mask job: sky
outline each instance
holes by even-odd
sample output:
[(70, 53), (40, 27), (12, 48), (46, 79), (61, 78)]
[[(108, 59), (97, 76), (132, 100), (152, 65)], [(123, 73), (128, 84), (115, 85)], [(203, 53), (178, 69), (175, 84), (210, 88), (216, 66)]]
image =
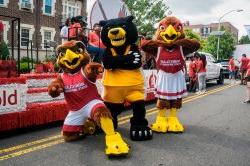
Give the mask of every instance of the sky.
[[(184, 22), (189, 20), (190, 24), (202, 24), (217, 23), (220, 17), (224, 14), (232, 10), (239, 9), (243, 9), (243, 11), (241, 12), (233, 12), (223, 17), (222, 22), (224, 21), (231, 22), (239, 31), (239, 37), (240, 37), (247, 34), (246, 29), (245, 31), (244, 25), (250, 25), (250, 0), (164, 0), (165, 2), (172, 12), (172, 16), (173, 15), (177, 17)], [(94, 1), (94, 0), (87, 0), (87, 7), (88, 13)]]

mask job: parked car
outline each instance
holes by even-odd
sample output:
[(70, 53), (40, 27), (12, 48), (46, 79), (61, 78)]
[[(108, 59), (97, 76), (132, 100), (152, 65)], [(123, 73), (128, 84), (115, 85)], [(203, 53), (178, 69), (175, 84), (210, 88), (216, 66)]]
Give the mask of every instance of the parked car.
[[(202, 52), (198, 52), (202, 55), (205, 55), (206, 57), (207, 64), (206, 67), (207, 70), (206, 75), (206, 80), (207, 82), (210, 81), (216, 80), (217, 82), (217, 84), (223, 84), (224, 82), (223, 68), (222, 67), (220, 64), (216, 63), (216, 61), (213, 55), (208, 53)], [(187, 59), (186, 64), (187, 68), (186, 81), (189, 82), (188, 73), (188, 68), (190, 61), (188, 60)]]
[[(223, 70), (223, 72), (224, 78), (228, 78), (229, 76), (229, 61), (228, 59), (224, 59), (222, 60), (218, 60), (217, 63), (220, 64)], [(239, 65), (239, 61), (235, 59), (234, 62), (236, 67), (236, 71), (235, 76), (236, 78), (240, 78)]]
[(218, 60), (217, 63), (220, 64), (223, 70), (223, 74), (225, 78), (228, 78), (229, 74), (229, 60), (227, 59), (223, 59), (225, 60)]

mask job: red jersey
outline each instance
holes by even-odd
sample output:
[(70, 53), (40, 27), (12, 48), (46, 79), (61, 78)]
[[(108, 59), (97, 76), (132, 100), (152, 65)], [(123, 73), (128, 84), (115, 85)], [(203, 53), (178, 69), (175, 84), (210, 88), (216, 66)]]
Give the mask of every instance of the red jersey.
[(82, 70), (80, 70), (80, 71), (74, 74), (64, 73), (61, 76), (63, 81), (64, 87), (64, 94), (66, 102), (70, 109), (70, 111), (75, 111), (79, 110), (84, 106), (91, 101), (95, 99), (100, 99), (101, 101), (101, 98), (97, 90), (96, 84), (92, 82), (87, 79), (84, 74)]
[(156, 60), (156, 65), (158, 69), (164, 71), (168, 73), (176, 73), (181, 70), (183, 69), (185, 63), (184, 56), (182, 51), (182, 47), (178, 46), (172, 50), (168, 50), (162, 47), (159, 47), (158, 50), (158, 54)]
[(231, 71), (235, 71), (236, 69), (235, 62), (234, 64), (234, 59), (232, 57), (229, 62), (229, 68), (228, 66), (230, 72)]
[(250, 63), (249, 61), (247, 68), (247, 76), (250, 77)]
[(75, 23), (69, 27), (69, 38), (73, 38), (78, 37), (78, 36), (82, 31), (82, 29), (80, 23)]
[(240, 69), (242, 70), (246, 70), (247, 68), (248, 62), (249, 64), (250, 59), (246, 57), (242, 57), (240, 61), (241, 61), (241, 65)]
[(197, 67), (198, 71), (199, 69), (198, 73), (202, 73), (206, 72), (206, 67), (204, 65), (202, 60), (198, 60)]
[(105, 47), (101, 40), (99, 35), (94, 32), (91, 32), (89, 35), (89, 44), (95, 46), (96, 47), (105, 48)]
[(188, 70), (190, 71), (188, 71), (189, 77), (194, 77), (196, 72), (196, 65), (194, 61), (190, 61)]

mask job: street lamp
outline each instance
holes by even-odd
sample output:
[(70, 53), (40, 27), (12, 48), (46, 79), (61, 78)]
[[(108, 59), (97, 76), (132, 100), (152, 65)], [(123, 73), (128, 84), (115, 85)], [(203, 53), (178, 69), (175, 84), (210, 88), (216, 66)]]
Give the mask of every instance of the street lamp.
[[(220, 31), (221, 25), (221, 19), (228, 14), (234, 12), (241, 12), (244, 10), (242, 9), (234, 9), (236, 10), (232, 10), (224, 14), (219, 18), (218, 25), (218, 31)], [(219, 58), (219, 54), (220, 40), (220, 36), (218, 36), (217, 49), (217, 61)]]

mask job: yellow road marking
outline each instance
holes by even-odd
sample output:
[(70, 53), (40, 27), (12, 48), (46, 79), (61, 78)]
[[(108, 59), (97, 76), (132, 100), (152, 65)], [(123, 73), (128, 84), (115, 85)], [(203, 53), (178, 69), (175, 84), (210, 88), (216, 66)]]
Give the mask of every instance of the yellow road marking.
[(16, 146), (0, 150), (0, 154), (5, 153), (12, 151), (13, 151), (29, 146), (31, 146), (45, 142), (55, 139), (62, 137), (59, 135), (54, 135), (56, 136), (52, 136), (42, 139), (31, 142), (30, 142)]
[(15, 157), (25, 154), (30, 153), (30, 152), (42, 149), (55, 145), (65, 142), (64, 141), (63, 139), (58, 139), (60, 140), (53, 141), (45, 144), (30, 148), (22, 150), (17, 152), (11, 153), (7, 155), (2, 156), (0, 157), (0, 161)]
[[(62, 140), (60, 135), (61, 134), (49, 137), (39, 140), (28, 143), (23, 144), (5, 149), (0, 150), (0, 154), (16, 150), (30, 146), (32, 146), (33, 147), (22, 150), (12, 153), (2, 156), (0, 156), (0, 161), (15, 157), (28, 153), (42, 149), (59, 144), (64, 142), (63, 138)], [(202, 95), (196, 95), (188, 97), (183, 100), (183, 103), (187, 103), (211, 94), (221, 91), (230, 87), (236, 86), (234, 85), (228, 85), (209, 91)], [(133, 116), (131, 115), (127, 115), (127, 116), (120, 118), (118, 124), (120, 125), (129, 122), (129, 118)], [(153, 108), (148, 110), (146, 116), (149, 116), (154, 114), (157, 113), (157, 108)], [(55, 139), (56, 139), (59, 138), (61, 139), (54, 141), (40, 145), (36, 146), (33, 146), (34, 145), (38, 144)]]
[[(194, 96), (189, 98), (185, 98), (183, 101), (183, 104), (190, 102), (203, 97), (217, 92), (221, 91), (230, 87), (236, 86), (234, 85), (227, 85), (229, 86), (224, 86), (210, 91), (204, 94), (200, 95), (194, 95)], [(119, 121), (118, 123), (119, 125), (124, 124), (128, 122), (129, 122), (129, 118), (133, 117), (131, 116), (133, 115), (127, 115), (129, 116), (125, 116), (128, 118)], [(146, 116), (147, 116), (157, 113), (157, 108), (153, 108), (149, 110), (148, 109)]]

